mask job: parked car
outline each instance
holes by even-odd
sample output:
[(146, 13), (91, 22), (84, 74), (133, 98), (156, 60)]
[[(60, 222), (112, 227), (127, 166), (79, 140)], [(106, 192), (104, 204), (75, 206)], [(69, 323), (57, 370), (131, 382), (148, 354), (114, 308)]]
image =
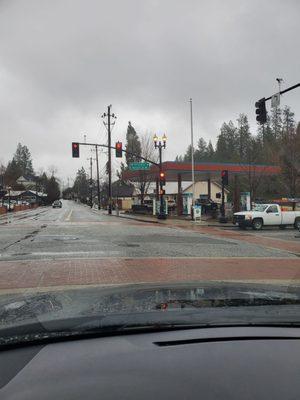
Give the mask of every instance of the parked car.
[(278, 204), (258, 204), (250, 211), (246, 211), (235, 213), (233, 217), (233, 223), (238, 225), (240, 228), (251, 227), (255, 230), (260, 230), (264, 226), (278, 226), (282, 229), (289, 225), (293, 225), (296, 229), (300, 230), (300, 211), (282, 211)]
[(52, 204), (52, 208), (62, 208), (62, 202), (59, 200), (55, 200)]

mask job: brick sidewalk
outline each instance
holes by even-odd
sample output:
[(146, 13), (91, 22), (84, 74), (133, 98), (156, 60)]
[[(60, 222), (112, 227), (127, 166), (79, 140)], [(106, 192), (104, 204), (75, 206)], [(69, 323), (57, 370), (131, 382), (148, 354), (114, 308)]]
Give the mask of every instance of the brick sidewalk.
[(277, 258), (272, 259), (260, 258), (131, 258), (103, 258), (101, 259), (82, 259), (47, 261), (30, 261), (0, 262), (0, 291), (24, 288), (42, 288), (54, 286), (62, 287), (72, 285), (98, 285), (139, 283), (180, 282), (206, 280), (228, 280), (283, 281), (300, 282), (300, 260), (296, 258), (281, 259)]

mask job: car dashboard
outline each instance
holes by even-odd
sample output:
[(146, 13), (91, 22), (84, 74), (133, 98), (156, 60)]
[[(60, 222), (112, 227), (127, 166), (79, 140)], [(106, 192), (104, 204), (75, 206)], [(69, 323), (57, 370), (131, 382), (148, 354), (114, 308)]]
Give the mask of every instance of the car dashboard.
[(0, 352), (0, 396), (1, 400), (16, 399), (44, 400), (61, 399), (140, 399), (191, 399), (202, 398), (207, 400), (224, 399), (299, 399), (300, 387), (300, 328), (268, 327), (227, 327), (222, 328), (188, 329), (182, 330), (133, 334), (125, 334), (12, 348)]

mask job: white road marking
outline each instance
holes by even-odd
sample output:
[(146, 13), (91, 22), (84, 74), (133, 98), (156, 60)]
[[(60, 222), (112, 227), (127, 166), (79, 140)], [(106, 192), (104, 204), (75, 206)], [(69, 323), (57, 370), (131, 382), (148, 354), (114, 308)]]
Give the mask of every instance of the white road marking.
[(66, 221), (70, 221), (72, 213), (73, 213), (73, 211), (72, 209), (65, 220)]

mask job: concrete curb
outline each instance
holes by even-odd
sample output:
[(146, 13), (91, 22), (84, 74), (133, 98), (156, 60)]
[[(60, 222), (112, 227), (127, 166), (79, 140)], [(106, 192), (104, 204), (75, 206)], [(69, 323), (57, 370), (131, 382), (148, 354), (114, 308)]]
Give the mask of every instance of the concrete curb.
[[(124, 215), (119, 214), (119, 218), (121, 218), (137, 221), (149, 223), (156, 223), (154, 224), (162, 223), (157, 220), (148, 220), (139, 218), (131, 217)], [(117, 215), (116, 217), (118, 217)]]

